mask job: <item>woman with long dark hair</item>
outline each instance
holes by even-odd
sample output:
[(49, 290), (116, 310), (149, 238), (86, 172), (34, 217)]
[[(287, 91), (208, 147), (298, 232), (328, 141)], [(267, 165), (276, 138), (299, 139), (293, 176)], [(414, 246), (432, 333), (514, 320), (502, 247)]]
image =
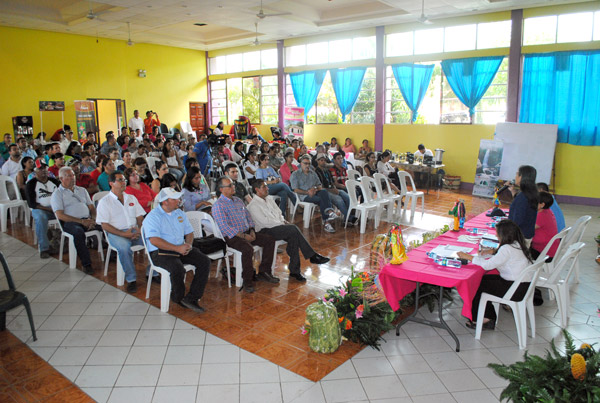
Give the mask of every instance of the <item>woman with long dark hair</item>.
[[(483, 256), (489, 253), (482, 252), (478, 257), (458, 251), (459, 258), (468, 260), (481, 267), (487, 271), (497, 269), (500, 275), (484, 275), (472, 303), (472, 318), (477, 319), (479, 303), (483, 292), (497, 296), (503, 296), (513, 284), (520, 274), (533, 262), (523, 234), (517, 224), (510, 220), (503, 220), (496, 224), (496, 232), (499, 242), (499, 248), (491, 252), (491, 257), (487, 259)], [(482, 324), (483, 329), (493, 330), (495, 328), (496, 314), (492, 304), (488, 303), (485, 309), (484, 320)], [(522, 282), (510, 300), (517, 301), (522, 300), (530, 284), (529, 282)], [(465, 325), (472, 329), (476, 328), (476, 323), (471, 320)]]
[(529, 246), (532, 239), (535, 233), (535, 228), (539, 198), (536, 182), (536, 170), (533, 166), (525, 165), (521, 165), (518, 170), (515, 177), (515, 185), (519, 186), (520, 190), (518, 194), (512, 186), (509, 188), (515, 197), (510, 206), (509, 213), (509, 219), (516, 223), (521, 230)]
[(183, 186), (182, 195), (184, 211), (193, 211), (209, 209), (212, 205), (209, 201), (211, 198), (211, 192), (204, 177), (201, 173), (199, 167), (191, 167), (188, 171)]
[(138, 201), (146, 213), (150, 212), (152, 205), (154, 199), (156, 195), (149, 186), (141, 181), (138, 172), (133, 168), (128, 168), (124, 171), (124, 175), (128, 182), (125, 192), (134, 196), (138, 199)]
[(401, 187), (397, 173), (398, 170), (392, 166), (393, 165), (389, 162), (391, 159), (391, 153), (388, 151), (384, 151), (383, 153), (379, 154), (378, 158), (377, 167), (377, 171), (382, 174), (388, 177), (392, 183), (399, 189)]
[(245, 156), (244, 149), (244, 145), (241, 141), (237, 141), (233, 147), (231, 151), (232, 156), (232, 160), (236, 163), (238, 163), (243, 160)]
[(155, 165), (157, 176), (151, 183), (151, 187), (154, 192), (154, 193), (158, 194), (162, 188), (161, 183), (163, 176), (169, 173), (169, 169), (167, 164), (165, 162), (161, 161), (157, 161), (156, 160)]

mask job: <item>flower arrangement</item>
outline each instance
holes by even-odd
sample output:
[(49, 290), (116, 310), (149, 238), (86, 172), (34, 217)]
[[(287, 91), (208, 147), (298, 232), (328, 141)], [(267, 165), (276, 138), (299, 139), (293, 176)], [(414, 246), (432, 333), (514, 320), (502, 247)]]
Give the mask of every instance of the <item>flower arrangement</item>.
[[(390, 307), (378, 286), (376, 274), (367, 271), (355, 272), (352, 266), (351, 276), (339, 286), (328, 289), (322, 300), (333, 304), (337, 311), (339, 325), (343, 338), (379, 349), (382, 334), (394, 328), (392, 323), (398, 315)], [(306, 333), (309, 329), (303, 327), (302, 331)]]
[(562, 356), (556, 348), (552, 340), (551, 347), (544, 358), (534, 355), (524, 354), (524, 361), (515, 363), (511, 365), (488, 364), (498, 375), (508, 380), (509, 384), (502, 392), (500, 399), (508, 399), (512, 401), (537, 402), (596, 402), (600, 400), (600, 353), (587, 343), (582, 344), (577, 350), (570, 334), (566, 330), (562, 330), (565, 336), (565, 347), (566, 355)]

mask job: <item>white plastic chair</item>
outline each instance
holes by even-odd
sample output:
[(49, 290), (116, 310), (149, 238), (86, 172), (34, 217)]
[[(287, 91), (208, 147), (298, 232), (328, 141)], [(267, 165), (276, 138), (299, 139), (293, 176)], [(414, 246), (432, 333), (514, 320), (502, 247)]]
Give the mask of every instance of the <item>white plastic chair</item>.
[(300, 200), (300, 196), (296, 193), (296, 202), (294, 205), (292, 213), (291, 220), (289, 220), (293, 222), (297, 208), (302, 205), (303, 209), (303, 228), (309, 228), (310, 224), (314, 211), (317, 206), (316, 204), (309, 202), (305, 202)]
[(98, 202), (109, 193), (111, 192), (109, 191), (99, 191), (92, 196), (92, 201), (95, 207), (97, 207)]
[[(77, 257), (77, 253), (74, 242), (74, 236), (66, 232), (63, 227), (61, 221), (57, 219), (58, 223), (61, 234), (61, 238), (59, 250), (59, 261), (62, 261), (63, 259), (64, 244), (65, 238), (68, 239), (69, 259), (69, 265), (70, 269), (74, 269), (76, 266)], [(98, 252), (101, 256), (101, 260), (104, 261), (104, 258), (102, 244), (102, 232), (95, 230), (87, 231), (86, 230), (85, 235), (86, 239), (90, 237), (96, 237), (98, 245)]]
[[(242, 274), (242, 252), (227, 245), (227, 252), (228, 256), (232, 256), (234, 263), (234, 267), (236, 267), (236, 287), (241, 287), (243, 283)], [(215, 237), (225, 240), (220, 229), (213, 219), (214, 233)], [(262, 259), (262, 247), (253, 244), (254, 254), (259, 253), (259, 258)]]
[(375, 203), (363, 202), (359, 202), (357, 195), (357, 189), (360, 189), (364, 195), (364, 191), (360, 183), (354, 180), (346, 180), (346, 186), (347, 192), (349, 196), (350, 202), (346, 218), (345, 227), (347, 226), (349, 216), (352, 211), (355, 211), (355, 213), (360, 220), (360, 233), (364, 233), (366, 229), (366, 224), (369, 211), (374, 211), (376, 218), (376, 229), (378, 225), (377, 216), (378, 207)]
[[(120, 286), (124, 285), (125, 279), (125, 273), (120, 262), (117, 249), (112, 246), (109, 238), (107, 235), (106, 231), (103, 230), (104, 237), (106, 240), (108, 245), (107, 249), (107, 253), (105, 261), (104, 276), (107, 276), (110, 259), (111, 251), (113, 251), (117, 254), (116, 265), (117, 281), (117, 285)], [(132, 245), (131, 249), (134, 253), (140, 251), (144, 249), (144, 245)]]
[[(559, 233), (552, 237), (541, 252), (539, 256), (536, 260), (536, 262), (540, 261), (544, 261), (543, 268), (542, 272), (546, 274), (546, 277), (552, 274), (554, 270), (556, 263), (562, 258), (563, 252), (567, 250), (564, 247), (566, 243), (564, 240), (568, 235), (572, 227), (565, 228)], [(548, 252), (556, 241), (559, 241), (555, 254), (551, 262), (545, 262), (545, 257), (548, 253)]]
[[(475, 338), (479, 340), (481, 336), (482, 328), (486, 306), (488, 302), (492, 303), (496, 312), (497, 317), (499, 313), (499, 305), (502, 304), (508, 305), (512, 310), (515, 321), (519, 343), (519, 348), (523, 350), (526, 346), (527, 336), (527, 313), (529, 315), (532, 338), (535, 338), (535, 319), (533, 301), (534, 290), (543, 264), (543, 261), (537, 261), (525, 269), (505, 294), (501, 297), (496, 296), (483, 292), (479, 303)], [(522, 301), (510, 301), (513, 295), (521, 283), (530, 281), (530, 285)]]
[[(147, 240), (146, 240), (143, 227), (142, 226), (141, 233), (146, 255), (150, 264), (150, 268), (147, 285), (146, 299), (149, 299), (152, 282), (153, 274), (156, 270), (161, 276), (161, 311), (166, 313), (169, 309), (171, 289), (171, 285), (170, 272), (163, 268), (156, 266), (153, 262), (147, 247)], [(195, 273), (195, 266), (187, 263), (184, 267), (186, 272), (191, 271)]]
[[(199, 211), (187, 211), (186, 215), (194, 230), (194, 238), (202, 238), (207, 232), (203, 228), (203, 222), (204, 220), (208, 221), (213, 232), (216, 225), (212, 216), (207, 213)], [(217, 269), (215, 274), (215, 278), (218, 277), (222, 260), (225, 260), (227, 274), (228, 286), (231, 287), (230, 265), (227, 252), (218, 251), (207, 255), (212, 260), (218, 260), (217, 265)]]
[[(2, 233), (7, 231), (7, 215), (9, 208), (11, 211), (11, 222), (13, 225), (16, 221), (16, 211), (20, 212), (21, 208), (25, 218), (25, 222), (28, 227), (30, 224), (30, 213), (26, 201), (23, 200), (16, 181), (11, 176), (0, 175), (0, 224)], [(9, 184), (11, 183), (16, 197), (11, 199), (8, 190)]]
[[(407, 172), (403, 171), (399, 171), (397, 173), (401, 187), (401, 197), (406, 197), (405, 206), (405, 210), (409, 204), (409, 198), (411, 211), (410, 220), (414, 218), (416, 207), (417, 199), (421, 197), (422, 203), (422, 216), (424, 213), (424, 192), (416, 190), (416, 187), (412, 178)], [(408, 191), (407, 185), (406, 181), (409, 178), (412, 190)]]
[(552, 291), (556, 297), (561, 320), (561, 328), (565, 328), (568, 324), (568, 318), (570, 298), (569, 293), (569, 283), (570, 277), (578, 261), (578, 258), (585, 245), (583, 242), (577, 242), (569, 246), (567, 250), (560, 260), (555, 265), (553, 273), (549, 276), (540, 276), (536, 287), (546, 288)]
[[(575, 243), (580, 242), (583, 238), (584, 233), (591, 219), (591, 216), (588, 215), (580, 217), (572, 226), (572, 229), (565, 239), (565, 250), (570, 246)], [(579, 284), (579, 265), (578, 259), (575, 268), (575, 282)]]
[[(374, 181), (375, 179), (376, 187), (379, 183), (384, 198), (392, 200), (396, 204), (396, 208), (395, 213), (399, 218), (401, 214), (401, 204), (402, 196), (397, 194), (393, 193), (391, 185), (391, 182), (387, 176), (383, 174), (379, 173), (375, 173), (373, 176)], [(385, 183), (385, 189), (383, 189), (382, 183)], [(388, 221), (392, 221), (389, 218), (388, 216)]]
[[(387, 212), (387, 221), (392, 222), (394, 218), (394, 207), (395, 203), (394, 200), (385, 197), (381, 184), (381, 181), (367, 176), (364, 176), (360, 182), (370, 185), (367, 187), (371, 190), (370, 194), (374, 202), (379, 206), (381, 211), (384, 207)], [(382, 210), (379, 215), (383, 214)], [(373, 189), (376, 191), (373, 194)]]
[(361, 180), (361, 176), (360, 172), (354, 169), (348, 169), (347, 172), (348, 179), (352, 180), (359, 181)]
[(156, 179), (158, 176), (156, 169), (156, 162), (161, 160), (159, 158), (148, 156), (146, 159), (148, 169), (149, 169), (152, 175), (153, 179)]

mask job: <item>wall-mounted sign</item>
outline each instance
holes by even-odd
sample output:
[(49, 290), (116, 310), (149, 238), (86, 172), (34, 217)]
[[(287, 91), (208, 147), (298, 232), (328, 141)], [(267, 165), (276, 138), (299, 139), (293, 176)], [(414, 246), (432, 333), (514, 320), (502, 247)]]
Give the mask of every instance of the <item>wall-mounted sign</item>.
[(64, 101), (39, 101), (39, 110), (42, 111), (63, 111), (65, 110), (65, 106)]

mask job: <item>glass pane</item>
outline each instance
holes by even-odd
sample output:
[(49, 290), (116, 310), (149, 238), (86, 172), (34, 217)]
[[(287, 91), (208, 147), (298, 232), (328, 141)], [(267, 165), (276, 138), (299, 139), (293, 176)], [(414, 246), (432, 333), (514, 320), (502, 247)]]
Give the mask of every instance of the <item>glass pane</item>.
[(234, 120), (238, 118), (238, 116), (243, 114), (242, 99), (242, 78), (232, 78), (227, 80), (227, 91), (228, 113), (228, 122), (233, 123)]
[(243, 67), (243, 57), (241, 53), (239, 54), (227, 55), (226, 58), (227, 69), (227, 73), (241, 72)]
[(243, 54), (243, 70), (246, 71), (259, 70), (260, 68), (260, 64), (261, 58), (260, 51), (257, 51), (253, 52), (248, 52)]
[(218, 90), (225, 89), (226, 87), (226, 81), (224, 80), (219, 80), (217, 81), (211, 81), (211, 89), (214, 90)]
[(438, 53), (443, 51), (443, 44), (444, 28), (437, 28), (439, 29), (434, 29), (415, 31), (415, 39), (414, 44), (415, 50), (414, 54), (421, 54)]
[(593, 20), (594, 16), (593, 12), (585, 12), (579, 13), (566, 14), (558, 16), (558, 29), (557, 42), (559, 43), (572, 42), (584, 42), (592, 40), (593, 28)]
[(226, 107), (227, 101), (226, 99), (217, 99), (213, 98), (211, 99), (212, 103), (212, 106), (215, 107)]
[(446, 52), (466, 50), (471, 50), (475, 49), (476, 41), (476, 27), (475, 23), (470, 25), (449, 27), (445, 28), (444, 39), (444, 51)]
[(352, 56), (352, 39), (345, 39), (343, 40), (329, 41), (329, 63), (341, 62), (351, 60)]
[(248, 117), (251, 122), (260, 122), (260, 77), (248, 77), (243, 79), (243, 95), (242, 99), (244, 115)]
[(329, 71), (324, 80), (316, 103), (317, 119), (317, 123), (338, 123), (338, 120), (341, 120), (341, 116), (339, 115), (337, 103), (331, 81)]
[(306, 45), (307, 61), (306, 65), (323, 64), (328, 63), (329, 46), (328, 42), (322, 42), (320, 43), (315, 43)]
[(262, 50), (261, 53), (261, 68), (264, 69), (277, 68), (277, 50), (275, 47), (274, 49)]
[(306, 45), (300, 45), (296, 46), (286, 47), (286, 55), (285, 66), (297, 66), (306, 65)]
[(211, 57), (209, 66), (210, 70), (210, 74), (221, 74), (226, 73), (226, 57), (224, 56), (220, 56), (218, 57), (212, 58)]
[(278, 122), (278, 115), (263, 115), (261, 122), (263, 124), (277, 124)]
[(411, 55), (413, 54), (413, 31), (408, 32), (386, 35), (386, 56), (389, 57)]
[(554, 43), (556, 42), (556, 34), (557, 16), (545, 16), (543, 17), (529, 18), (525, 19), (524, 26), (524, 36), (523, 45), (532, 45)]
[(594, 20), (594, 27), (593, 40), (595, 41), (600, 40), (600, 11), (598, 11), (595, 13)]
[(420, 107), (419, 106), (417, 121), (414, 123), (421, 124), (439, 124), (440, 120), (440, 100), (441, 76), (442, 74), (440, 62), (435, 62), (435, 66), (432, 74), (432, 78), (426, 94)]
[(278, 113), (278, 106), (276, 105), (269, 105), (263, 107), (263, 116), (266, 114), (274, 115), (273, 114), (277, 115)]
[(277, 95), (273, 96), (274, 95), (266, 96), (263, 95), (262, 99), (263, 105), (271, 105), (278, 104), (278, 97)]
[(376, 39), (374, 35), (370, 37), (354, 38), (353, 41), (353, 60), (372, 59), (376, 57)]
[(264, 76), (261, 78), (261, 82), (262, 86), (276, 86), (278, 85), (277, 76)]
[(263, 84), (262, 89), (262, 94), (263, 96), (268, 95), (273, 95), (277, 96), (278, 92), (277, 91), (277, 87), (275, 86), (264, 86)]
[(487, 23), (482, 23), (478, 24), (477, 41), (477, 49), (483, 49), (503, 47), (510, 47), (511, 29), (512, 24), (510, 20), (508, 21), (503, 21)]

